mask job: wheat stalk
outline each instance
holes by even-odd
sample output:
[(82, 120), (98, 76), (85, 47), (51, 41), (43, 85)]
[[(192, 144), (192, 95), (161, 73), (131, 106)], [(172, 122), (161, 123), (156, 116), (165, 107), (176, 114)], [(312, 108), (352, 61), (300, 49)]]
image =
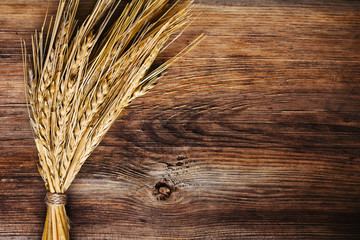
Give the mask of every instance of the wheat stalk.
[(98, 0), (92, 12), (81, 25), (77, 27), (76, 14), (80, 0), (60, 0), (55, 20), (51, 18), (47, 34), (45, 34), (45, 22), (40, 32), (36, 32), (32, 37), (31, 67), (28, 67), (28, 60), (24, 41), (22, 41), (25, 86), (30, 118), (39, 157), (38, 169), (48, 191), (47, 198), (48, 209), (42, 239), (69, 239), (69, 225), (65, 207), (65, 193), (86, 160), (103, 138), (123, 109), (135, 98), (143, 94), (150, 89), (161, 73), (180, 57), (195, 46), (203, 37), (202, 35), (180, 53), (150, 73), (149, 70), (158, 54), (164, 49), (171, 35), (189, 23), (190, 11), (192, 7), (192, 1), (178, 1), (170, 5), (168, 0), (135, 0), (126, 5), (122, 13), (107, 31), (103, 32), (119, 2), (114, 0)]

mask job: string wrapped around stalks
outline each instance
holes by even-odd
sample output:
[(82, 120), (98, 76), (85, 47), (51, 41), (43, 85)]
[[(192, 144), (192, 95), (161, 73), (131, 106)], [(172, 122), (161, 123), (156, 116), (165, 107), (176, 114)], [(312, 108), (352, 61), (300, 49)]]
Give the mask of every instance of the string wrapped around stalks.
[(151, 72), (149, 70), (158, 54), (163, 50), (171, 35), (189, 23), (192, 1), (178, 1), (172, 4), (167, 0), (135, 0), (126, 5), (122, 13), (112, 25), (105, 29), (119, 2), (114, 0), (98, 0), (92, 12), (79, 27), (75, 17), (80, 0), (60, 0), (55, 20), (51, 20), (46, 34), (44, 28), (32, 35), (32, 55), (28, 61), (24, 40), (23, 47), (24, 75), (29, 114), (39, 158), (38, 169), (48, 192), (46, 196), (47, 214), (42, 239), (69, 239), (69, 223), (65, 208), (66, 200), (66, 192), (83, 164), (99, 143), (121, 112), (132, 100), (148, 91), (162, 72), (199, 42), (204, 36), (200, 36), (181, 52)]

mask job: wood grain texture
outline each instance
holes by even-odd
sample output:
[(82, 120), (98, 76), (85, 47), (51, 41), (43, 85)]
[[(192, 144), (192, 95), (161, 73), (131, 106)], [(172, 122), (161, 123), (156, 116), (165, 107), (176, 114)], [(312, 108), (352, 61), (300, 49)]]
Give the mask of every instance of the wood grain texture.
[[(210, 0), (197, 5), (195, 15), (202, 13), (178, 41), (164, 52), (158, 62), (172, 56), (203, 31), (208, 37), (195, 49), (169, 69), (167, 77), (146, 95), (136, 100), (122, 115), (84, 166), (69, 190), (67, 210), (70, 217), (72, 239), (284, 239), (360, 239), (360, 3), (356, 1), (278, 1), (272, 0), (242, 1)], [(52, 14), (56, 11), (57, 1), (0, 0), (0, 239), (40, 239), (46, 208), (44, 203), (45, 189), (36, 169), (37, 153), (30, 129), (25, 104), (22, 74), (20, 38), (25, 38), (29, 44), (32, 31), (40, 28), (47, 7)], [(79, 15), (82, 20), (94, 4), (94, 0), (81, 2)]]

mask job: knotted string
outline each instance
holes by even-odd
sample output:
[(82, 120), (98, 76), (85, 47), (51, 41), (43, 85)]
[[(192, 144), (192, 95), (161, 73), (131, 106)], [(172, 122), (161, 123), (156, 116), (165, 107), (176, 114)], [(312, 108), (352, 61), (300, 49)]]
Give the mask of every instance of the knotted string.
[(67, 195), (64, 193), (55, 193), (47, 192), (45, 199), (45, 202), (49, 205), (57, 206), (62, 205), (66, 205)]

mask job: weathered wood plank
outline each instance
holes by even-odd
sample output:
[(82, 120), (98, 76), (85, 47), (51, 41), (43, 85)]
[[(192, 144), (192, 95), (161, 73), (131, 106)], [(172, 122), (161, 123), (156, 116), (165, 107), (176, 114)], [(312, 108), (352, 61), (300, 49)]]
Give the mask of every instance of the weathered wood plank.
[[(71, 220), (71, 235), (73, 239), (348, 239), (358, 239), (360, 235), (360, 116), (360, 3), (355, 1), (248, 1), (211, 1), (199, 4), (194, 15), (201, 14), (178, 41), (161, 55), (159, 62), (172, 56), (200, 33), (205, 32), (207, 37), (200, 45), (172, 67), (162, 81), (146, 95), (138, 99), (124, 112), (103, 141), (86, 163), (69, 190), (68, 212)], [(30, 40), (30, 34), (41, 26), (47, 6), (50, 14), (56, 12), (57, 0), (44, 1), (2, 0), (0, 6), (0, 239), (39, 239), (45, 217), (44, 188), (35, 166), (37, 155), (28, 121), (23, 90), (20, 38)], [(94, 3), (93, 1), (81, 1), (80, 18), (84, 18)]]

